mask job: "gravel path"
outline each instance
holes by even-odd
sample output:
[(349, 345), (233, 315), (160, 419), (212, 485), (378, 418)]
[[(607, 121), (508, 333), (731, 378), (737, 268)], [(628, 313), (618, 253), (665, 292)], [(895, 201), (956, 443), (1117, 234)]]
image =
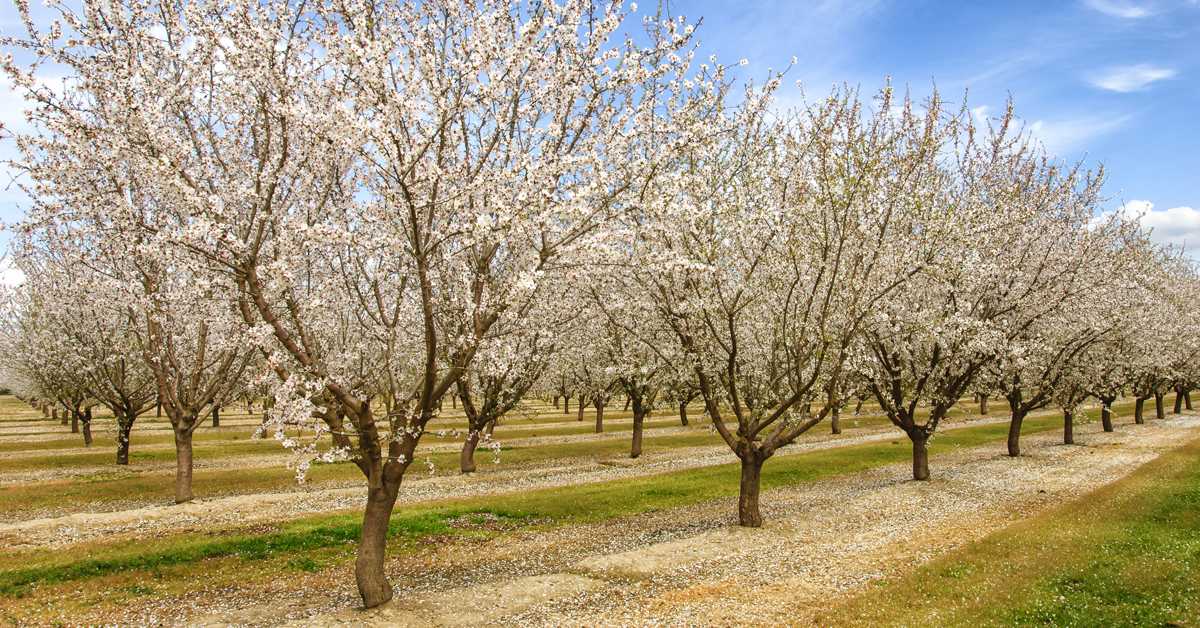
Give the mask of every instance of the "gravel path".
[[(1050, 432), (1023, 437), (1025, 454), (1015, 460), (1004, 456), (1001, 443), (935, 456), (931, 482), (911, 482), (909, 464), (899, 464), (763, 492), (765, 527), (753, 531), (735, 526), (736, 499), (727, 499), (609, 521), (520, 533), (481, 543), (447, 545), (392, 560), (387, 571), (399, 594), (385, 609), (358, 611), (351, 566), (341, 566), (286, 584), (224, 592), (204, 602), (190, 601), (188, 626), (287, 626), (291, 628), (329, 628), (345, 626), (757, 626), (806, 625), (818, 609), (864, 583), (908, 570), (944, 552), (1048, 508), (1067, 502), (1125, 475), (1170, 448), (1200, 436), (1200, 415), (1190, 413), (1142, 426), (1124, 425), (1107, 435), (1095, 423), (1077, 429), (1077, 446), (1061, 446), (1061, 433)], [(165, 607), (130, 610), (129, 622), (163, 614)], [(179, 601), (155, 600), (147, 604), (171, 604)]]
[[(365, 491), (360, 481), (343, 486), (310, 491), (298, 486), (296, 491), (239, 495), (182, 504), (152, 505), (107, 512), (76, 512), (77, 507), (65, 508), (64, 512), (33, 519), (0, 523), (0, 548), (59, 548), (100, 537), (110, 538), (125, 535), (141, 537), (279, 521), (328, 512), (361, 510), (365, 503)], [(534, 489), (619, 480), (693, 468), (737, 462), (723, 441), (715, 445), (644, 452), (636, 461), (624, 456), (561, 459), (490, 469), (482, 458), (479, 472), (468, 475), (449, 470), (438, 474), (421, 473), (415, 465), (405, 479), (396, 505), (506, 494)], [(794, 455), (810, 451), (870, 442), (903, 439), (903, 435), (890, 425), (849, 430), (835, 437), (822, 430), (801, 436), (796, 443), (778, 451), (776, 456)], [(282, 466), (292, 457), (286, 453), (196, 460), (196, 469)], [(540, 444), (600, 440), (604, 433), (509, 441), (504, 444)], [(129, 472), (174, 472), (174, 462), (132, 464)], [(993, 417), (943, 424), (947, 428), (1005, 422), (1007, 417)], [(48, 475), (89, 473), (87, 468), (78, 467), (63, 471), (47, 470)], [(421, 451), (461, 447), (461, 443), (434, 443)], [(696, 430), (691, 427), (656, 430), (654, 435)], [(110, 464), (97, 470), (113, 472)]]

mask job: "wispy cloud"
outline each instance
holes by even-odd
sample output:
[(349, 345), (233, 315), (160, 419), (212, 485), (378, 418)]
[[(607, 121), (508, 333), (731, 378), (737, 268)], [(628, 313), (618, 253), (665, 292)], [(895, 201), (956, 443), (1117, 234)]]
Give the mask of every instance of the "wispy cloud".
[(1095, 85), (1102, 88), (1120, 92), (1131, 92), (1145, 89), (1151, 83), (1176, 76), (1177, 72), (1172, 69), (1155, 67), (1148, 64), (1140, 64), (1138, 65), (1111, 69), (1104, 75), (1090, 81)]
[(1027, 130), (1053, 153), (1060, 154), (1087, 149), (1086, 144), (1091, 140), (1115, 130), (1133, 118), (1133, 114), (1115, 117), (1093, 116), (1071, 119), (1049, 120), (1039, 120), (1028, 126)]
[(1088, 7), (1114, 17), (1133, 19), (1146, 17), (1155, 13), (1151, 8), (1133, 3), (1126, 0), (1085, 0), (1084, 3)]

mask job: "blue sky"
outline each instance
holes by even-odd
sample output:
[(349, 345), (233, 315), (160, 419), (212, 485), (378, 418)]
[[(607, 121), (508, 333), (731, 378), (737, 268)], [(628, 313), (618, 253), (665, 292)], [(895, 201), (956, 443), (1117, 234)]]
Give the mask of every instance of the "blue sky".
[(674, 7), (691, 21), (703, 17), (698, 33), (704, 55), (715, 54), (728, 65), (747, 58), (751, 63), (740, 74), (760, 78), (767, 68), (785, 68), (794, 55), (800, 61), (789, 73), (784, 98), (798, 96), (795, 80), (801, 80), (809, 97), (824, 95), (834, 83), (849, 83), (874, 92), (890, 76), (896, 86), (908, 85), (916, 97), (928, 94), (935, 78), (943, 98), (959, 101), (968, 87), (970, 106), (1001, 112), (1010, 93), (1018, 114), (1049, 151), (1071, 162), (1085, 157), (1093, 165), (1102, 161), (1110, 171), (1107, 210), (1117, 210), (1124, 201), (1136, 212), (1153, 205), (1155, 212), (1143, 220), (1161, 241), (1185, 242), (1200, 251), (1200, 211), (1200, 179), (1200, 1), (1080, 0), (1061, 2), (954, 2), (942, 0), (836, 0), (785, 2), (701, 2), (681, 0)]
[[(970, 105), (1000, 112), (1011, 93), (1017, 112), (1051, 152), (1071, 161), (1086, 157), (1092, 163), (1103, 162), (1111, 170), (1106, 192), (1115, 198), (1105, 208), (1114, 211), (1124, 202), (1136, 210), (1155, 209), (1143, 222), (1154, 227), (1157, 239), (1200, 247), (1200, 65), (1200, 3), (1196, 0), (1080, 0), (1061, 2), (954, 2), (943, 0), (832, 0), (785, 2), (676, 1), (674, 11), (703, 22), (698, 32), (701, 55), (715, 54), (728, 66), (748, 58), (750, 66), (738, 69), (745, 78), (761, 78), (768, 68), (785, 68), (797, 56), (782, 95), (785, 101), (799, 98), (795, 80), (801, 80), (809, 96), (821, 96), (835, 83), (849, 83), (873, 92), (889, 77), (898, 86), (908, 85), (917, 97), (927, 94), (935, 78), (943, 96), (956, 101), (970, 87)], [(0, 186), (0, 219), (9, 222), (20, 219), (19, 195)], [(0, 94), (0, 120), (10, 125), (21, 120), (20, 104), (5, 87)], [(17, 35), (14, 10), (0, 12), (0, 31)], [(642, 0), (639, 15), (652, 11), (656, 2)], [(0, 142), (0, 154), (11, 154), (10, 142)], [(639, 20), (633, 19), (625, 27), (636, 31)], [(0, 233), (0, 246), (9, 239)]]

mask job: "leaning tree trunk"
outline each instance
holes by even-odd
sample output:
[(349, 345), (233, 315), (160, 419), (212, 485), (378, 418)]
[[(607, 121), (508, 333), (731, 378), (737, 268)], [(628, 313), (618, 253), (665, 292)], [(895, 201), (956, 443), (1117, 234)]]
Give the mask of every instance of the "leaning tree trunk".
[(603, 433), (603, 420), (604, 404), (595, 401), (594, 406), (596, 411), (595, 428), (595, 433)]
[(643, 412), (635, 411), (633, 419), (633, 433), (631, 451), (631, 458), (635, 459), (639, 457), (642, 452), (643, 425), (645, 413)]
[(1007, 442), (1009, 456), (1015, 457), (1020, 455), (1020, 432), (1023, 421), (1025, 417), (1025, 412), (1018, 410), (1013, 412)]
[(628, 411), (630, 407), (631, 401), (631, 399), (627, 397), (622, 412)]
[(1164, 393), (1155, 393), (1156, 414), (1156, 418), (1160, 420), (1165, 420), (1164, 403)]
[(688, 426), (689, 422), (687, 412), (687, 402), (681, 402), (679, 405), (679, 414), (682, 426)]
[(842, 433), (842, 429), (840, 423), (840, 413), (838, 408), (833, 408), (831, 414), (831, 426), (832, 434), (837, 435)]
[(82, 424), (83, 438), (84, 436), (85, 447), (91, 447), (93, 443), (93, 440), (91, 432), (91, 425), (92, 415), (91, 408), (87, 408), (84, 413)]
[(1074, 445), (1074, 437), (1073, 433), (1074, 429), (1073, 416), (1073, 412), (1064, 408), (1064, 445)]
[(481, 429), (471, 425), (460, 455), (460, 465), (461, 473), (465, 474), (474, 472), (477, 468), (474, 459), (474, 454), (481, 437)]
[(864, 401), (863, 399), (859, 399), (854, 410), (854, 415), (857, 416), (860, 414)]
[(192, 501), (193, 497), (192, 487), (193, 473), (193, 447), (192, 434), (184, 430), (175, 429), (175, 441), (177, 456), (177, 469), (175, 483), (175, 503), (179, 504)]
[(1148, 397), (1138, 397), (1135, 401), (1135, 405), (1134, 416), (1136, 424), (1141, 425), (1145, 423), (1143, 414), (1144, 406), (1144, 402)]
[(1112, 419), (1113, 415), (1111, 406), (1115, 399), (1116, 398), (1106, 398), (1101, 400), (1102, 404), (1101, 413), (1102, 424), (1104, 432), (1113, 432), (1114, 430)]
[(915, 429), (907, 434), (912, 442), (913, 452), (913, 480), (922, 481), (928, 480), (930, 476), (928, 456), (928, 443), (929, 433), (921, 429)]
[(392, 600), (393, 592), (384, 570), (386, 559), (386, 543), (390, 518), (397, 496), (400, 484), (399, 480), (392, 486), (384, 479), (381, 487), (369, 490), (355, 565), (355, 572), (358, 589), (366, 608), (374, 608)]
[(761, 469), (765, 459), (756, 449), (745, 453), (741, 461), (741, 476), (739, 502), (739, 520), (741, 526), (757, 528), (762, 526), (763, 521), (760, 509), (760, 491)]

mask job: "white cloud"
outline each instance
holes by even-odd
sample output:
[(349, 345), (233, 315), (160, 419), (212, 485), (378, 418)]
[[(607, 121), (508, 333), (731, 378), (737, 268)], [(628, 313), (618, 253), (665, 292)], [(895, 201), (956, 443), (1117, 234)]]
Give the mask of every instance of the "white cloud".
[(1084, 4), (1091, 8), (1111, 16), (1116, 17), (1131, 19), (1146, 17), (1153, 14), (1155, 12), (1147, 7), (1138, 5), (1127, 0), (1085, 0)]
[(1131, 114), (1117, 117), (1092, 116), (1073, 119), (1057, 120), (1040, 120), (1028, 126), (1027, 130), (1036, 138), (1053, 154), (1064, 154), (1088, 149), (1087, 143), (1094, 138), (1101, 136), (1118, 128), (1133, 117)]
[(25, 281), (26, 276), (20, 269), (13, 266), (7, 260), (0, 262), (0, 284), (11, 286), (17, 286), (21, 284)]
[(1153, 202), (1141, 200), (1132, 200), (1125, 203), (1118, 212), (1127, 220), (1138, 220), (1143, 230), (1150, 233), (1150, 239), (1160, 245), (1174, 245), (1178, 247), (1187, 246), (1193, 254), (1200, 250), (1200, 210), (1185, 206), (1168, 209), (1164, 211), (1153, 211)]
[(1160, 80), (1171, 78), (1177, 74), (1175, 70), (1155, 67), (1148, 64), (1138, 64), (1140, 65), (1112, 69), (1103, 76), (1098, 77), (1090, 81), (1095, 85), (1102, 88), (1120, 92), (1131, 92), (1145, 89), (1150, 83)]

